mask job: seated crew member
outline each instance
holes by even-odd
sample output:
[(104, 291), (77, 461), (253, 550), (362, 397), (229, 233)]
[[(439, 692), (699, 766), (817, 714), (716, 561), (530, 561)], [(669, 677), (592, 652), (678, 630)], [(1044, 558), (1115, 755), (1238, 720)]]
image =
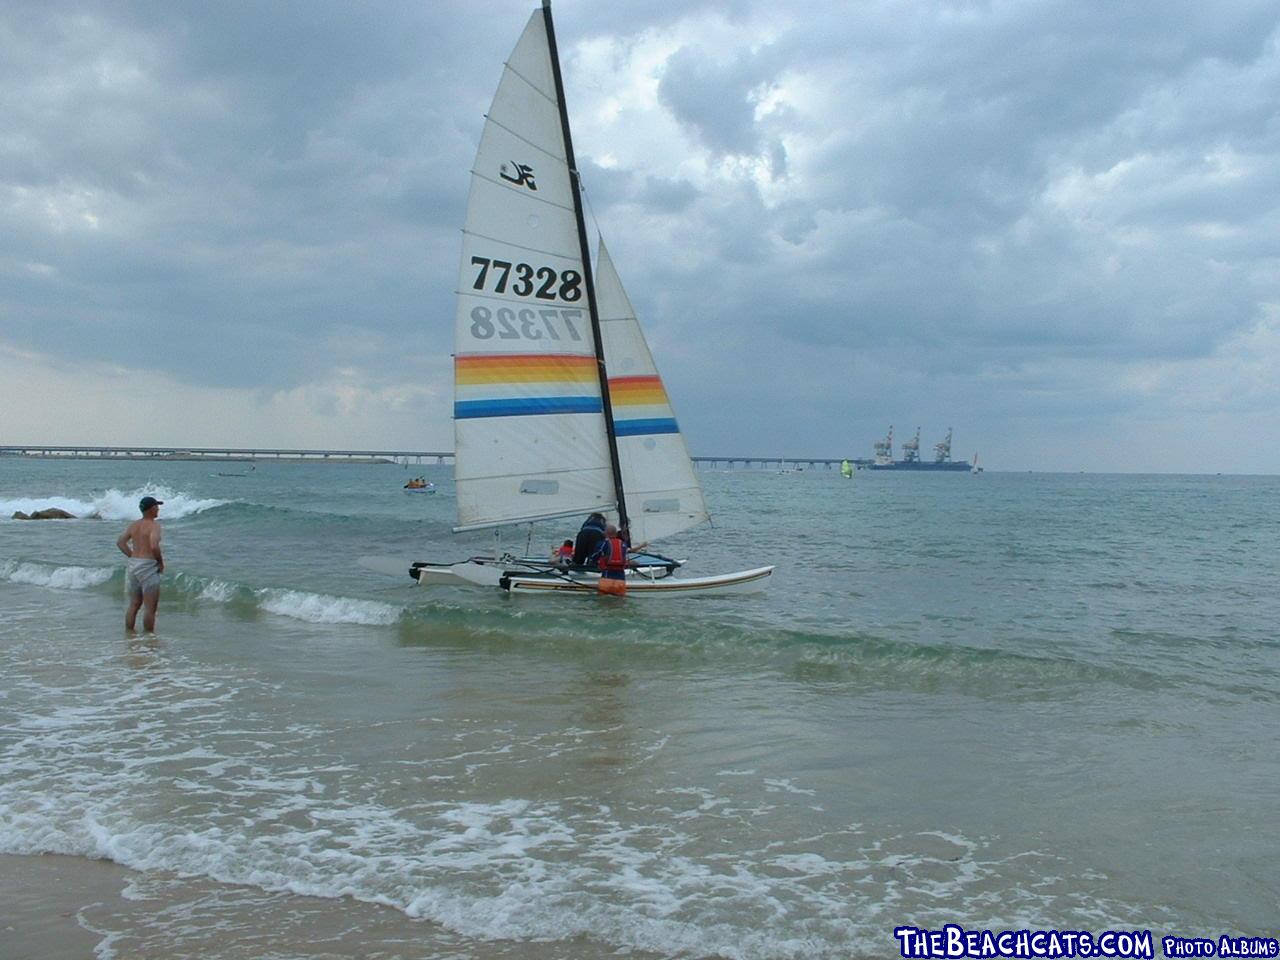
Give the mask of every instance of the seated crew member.
[(584, 565), (596, 552), (605, 534), (606, 523), (604, 515), (600, 513), (592, 513), (583, 524), (578, 533), (574, 546), (572, 561), (575, 566)]
[(552, 551), (552, 561), (559, 565), (565, 566), (571, 564), (574, 553), (574, 540), (566, 539), (561, 545)]

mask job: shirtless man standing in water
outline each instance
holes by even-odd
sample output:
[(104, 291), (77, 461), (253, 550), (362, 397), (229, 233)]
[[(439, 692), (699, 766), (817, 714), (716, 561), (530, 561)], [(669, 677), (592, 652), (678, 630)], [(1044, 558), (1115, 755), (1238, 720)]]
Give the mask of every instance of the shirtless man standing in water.
[(145, 606), (143, 622), (145, 632), (154, 632), (161, 577), (164, 569), (164, 562), (161, 550), (161, 526), (157, 518), (162, 501), (147, 495), (140, 500), (139, 507), (142, 518), (130, 524), (117, 541), (117, 547), (128, 557), (126, 583), (129, 596), (129, 605), (125, 618), (126, 629), (133, 632), (138, 611)]

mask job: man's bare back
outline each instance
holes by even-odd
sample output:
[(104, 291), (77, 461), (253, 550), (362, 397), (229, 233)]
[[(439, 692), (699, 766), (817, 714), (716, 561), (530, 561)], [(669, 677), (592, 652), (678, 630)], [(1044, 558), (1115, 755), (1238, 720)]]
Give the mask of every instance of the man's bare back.
[(160, 561), (162, 571), (163, 565), (160, 547), (162, 535), (161, 523), (156, 519), (144, 517), (131, 523), (116, 543), (127, 557), (154, 559)]
[(156, 612), (159, 597), (161, 576), (164, 570), (164, 561), (161, 549), (162, 529), (157, 518), (161, 501), (147, 495), (138, 503), (143, 518), (133, 522), (117, 540), (116, 545), (128, 559), (126, 585), (130, 599), (125, 620), (127, 629), (133, 631), (138, 611), (144, 608), (144, 629), (150, 632), (154, 630)]

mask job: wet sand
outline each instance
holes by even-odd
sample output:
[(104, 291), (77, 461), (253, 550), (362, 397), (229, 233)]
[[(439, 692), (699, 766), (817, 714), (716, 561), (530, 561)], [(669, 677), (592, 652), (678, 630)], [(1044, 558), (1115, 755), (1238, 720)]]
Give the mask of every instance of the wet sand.
[(127, 884), (129, 871), (108, 862), (50, 855), (32, 856), (0, 855), (0, 957), (9, 960), (81, 960), (92, 956), (102, 937), (83, 928), (76, 916), (87, 906), (121, 901), (121, 892)]
[[(286, 957), (295, 960), (497, 960), (552, 960), (569, 956), (582, 960), (617, 956), (617, 950), (581, 937), (554, 941), (478, 940), (457, 935), (433, 923), (409, 917), (397, 910), (348, 898), (335, 899), (276, 892), (160, 873), (140, 873), (107, 861), (52, 855), (20, 856), (0, 855), (0, 960), (273, 960)], [(625, 951), (630, 960), (647, 960), (655, 955), (642, 951)]]

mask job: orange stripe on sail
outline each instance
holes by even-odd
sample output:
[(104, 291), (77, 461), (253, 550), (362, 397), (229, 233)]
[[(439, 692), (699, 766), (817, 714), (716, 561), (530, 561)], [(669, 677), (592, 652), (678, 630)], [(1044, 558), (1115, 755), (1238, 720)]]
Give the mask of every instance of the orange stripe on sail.
[(610, 378), (609, 382), (610, 396), (614, 403), (624, 405), (642, 405), (665, 404), (668, 400), (663, 384), (657, 375), (641, 376)]
[(578, 355), (522, 354), (503, 354), (467, 355), (455, 356), (455, 377), (458, 384), (475, 384), (521, 382), (551, 382), (590, 383), (598, 377), (595, 357)]

